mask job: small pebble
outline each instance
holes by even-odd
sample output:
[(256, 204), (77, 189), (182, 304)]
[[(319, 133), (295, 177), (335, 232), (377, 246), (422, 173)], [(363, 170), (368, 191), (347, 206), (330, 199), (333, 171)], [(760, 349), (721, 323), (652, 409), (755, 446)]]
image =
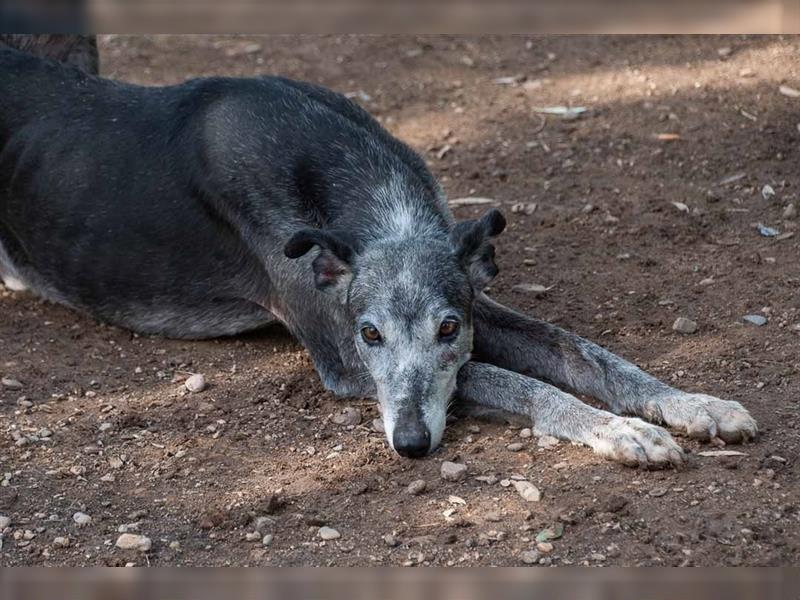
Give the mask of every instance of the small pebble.
[(141, 552), (146, 552), (150, 550), (152, 546), (152, 540), (146, 536), (128, 533), (123, 533), (118, 538), (115, 544), (117, 547), (123, 550), (135, 550)]
[(512, 286), (512, 291), (523, 293), (530, 293), (538, 295), (546, 293), (550, 288), (540, 284), (530, 283), (520, 283)]
[(529, 551), (525, 551), (520, 554), (520, 558), (523, 563), (529, 565), (537, 564), (540, 558), (540, 553), (534, 549)]
[(271, 545), (273, 541), (275, 535), (271, 534), (267, 534), (263, 536), (262, 541), (262, 545), (266, 547)]
[(70, 543), (70, 541), (68, 537), (56, 537), (53, 542), (53, 545), (60, 547), (68, 547)]
[(519, 436), (524, 439), (527, 439), (532, 437), (532, 430), (529, 428), (524, 428), (519, 432)]
[(11, 519), (7, 516), (2, 515), (4, 516), (0, 516), (0, 532), (1, 532), (11, 525)]
[(757, 326), (762, 326), (768, 323), (768, 319), (761, 315), (747, 315), (743, 317), (744, 321), (748, 322)]
[(359, 424), (362, 418), (361, 411), (357, 408), (348, 406), (332, 416), (331, 420), (334, 424), (342, 426), (355, 426)]
[(453, 482), (461, 481), (467, 475), (467, 469), (466, 465), (448, 461), (444, 461), (441, 466), (441, 471), (440, 471), (442, 479)]
[(8, 377), (4, 377), (0, 380), (0, 384), (4, 387), (10, 389), (18, 390), (23, 388), (23, 384), (18, 380), (13, 378)]
[(797, 209), (794, 203), (789, 203), (785, 208), (783, 212), (783, 218), (787, 220), (791, 220), (796, 218), (798, 213)]
[(540, 542), (538, 543), (537, 544), (537, 549), (542, 553), (546, 554), (552, 552), (554, 547), (552, 543), (548, 542)]
[(206, 387), (207, 384), (204, 375), (197, 373), (199, 374), (194, 374), (185, 380), (184, 385), (189, 392), (196, 393), (202, 392)]
[(73, 516), (73, 520), (76, 524), (80, 526), (84, 526), (90, 524), (92, 520), (92, 517), (85, 513), (81, 512), (76, 512)]
[(512, 481), (511, 483), (523, 499), (530, 502), (537, 502), (541, 500), (541, 493), (539, 489), (531, 483), (527, 481)]
[(324, 526), (319, 529), (318, 533), (321, 539), (327, 541), (335, 540), (340, 538), (341, 534), (335, 528)]
[(396, 536), (390, 534), (386, 534), (388, 535), (383, 536), (383, 541), (387, 546), (392, 548), (397, 547), (400, 543)]
[(421, 479), (411, 482), (407, 487), (406, 492), (411, 495), (416, 496), (422, 494), (426, 489), (427, 485), (425, 481)]
[(548, 449), (559, 445), (559, 440), (553, 436), (549, 436), (545, 435), (538, 438), (537, 445), (540, 448)]
[(511, 213), (523, 213), (527, 215), (532, 215), (536, 211), (537, 207), (537, 203), (517, 203), (511, 206)]
[(510, 451), (513, 452), (518, 452), (523, 450), (524, 446), (524, 444), (519, 442), (513, 442), (515, 443), (508, 444), (506, 448)]
[(697, 323), (687, 318), (682, 317), (678, 317), (675, 321), (672, 327), (673, 330), (679, 333), (686, 334), (692, 334), (696, 332), (698, 328)]

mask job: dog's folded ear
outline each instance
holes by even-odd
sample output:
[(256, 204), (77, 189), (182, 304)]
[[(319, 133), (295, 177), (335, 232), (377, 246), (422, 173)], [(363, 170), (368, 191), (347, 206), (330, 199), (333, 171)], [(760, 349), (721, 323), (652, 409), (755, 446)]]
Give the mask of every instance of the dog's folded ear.
[(352, 271), (351, 264), (355, 251), (347, 236), (341, 233), (329, 230), (313, 229), (304, 229), (295, 233), (284, 246), (284, 255), (291, 259), (296, 259), (305, 255), (315, 246), (320, 247), (320, 252), (312, 262), (316, 287), (321, 290), (338, 291), (346, 290), (352, 278)]
[(469, 276), (473, 287), (479, 293), (497, 274), (499, 270), (494, 262), (495, 250), (494, 246), (490, 243), (490, 239), (498, 235), (505, 229), (506, 221), (501, 212), (496, 209), (490, 209), (481, 218), (457, 223), (451, 233), (451, 241), (456, 255)]

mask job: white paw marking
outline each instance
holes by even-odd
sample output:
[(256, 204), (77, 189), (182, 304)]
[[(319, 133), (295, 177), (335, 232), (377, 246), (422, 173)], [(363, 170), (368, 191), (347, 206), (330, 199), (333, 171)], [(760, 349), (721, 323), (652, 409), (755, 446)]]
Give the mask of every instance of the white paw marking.
[(670, 426), (683, 431), (691, 437), (702, 440), (720, 438), (727, 443), (741, 443), (756, 438), (758, 434), (757, 423), (740, 403), (733, 401), (727, 401), (703, 394), (690, 394), (686, 393), (672, 397), (655, 399), (648, 402), (646, 412)]
[(606, 458), (632, 466), (655, 468), (670, 466), (680, 467), (685, 463), (685, 457), (683, 451), (665, 429), (648, 423), (637, 418), (614, 417), (593, 429), (590, 444), (596, 453)]

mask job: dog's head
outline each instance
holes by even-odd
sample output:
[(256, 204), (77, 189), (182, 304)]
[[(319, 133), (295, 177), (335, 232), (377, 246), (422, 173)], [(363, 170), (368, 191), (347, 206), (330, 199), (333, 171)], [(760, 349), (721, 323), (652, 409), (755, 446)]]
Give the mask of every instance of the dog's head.
[(505, 220), (498, 210), (491, 210), (479, 219), (457, 223), (447, 240), (427, 235), (377, 239), (359, 251), (346, 233), (326, 230), (303, 230), (295, 234), (285, 246), (285, 255), (290, 258), (301, 257), (316, 245), (320, 251), (311, 264), (317, 288), (334, 293), (347, 308), (358, 353), (376, 385), (387, 438), (394, 450), (404, 457), (423, 457), (439, 445), (444, 431), (448, 406), (455, 389), (458, 370), (469, 359), (473, 341), (472, 300), (497, 273), (491, 239), (505, 228)]

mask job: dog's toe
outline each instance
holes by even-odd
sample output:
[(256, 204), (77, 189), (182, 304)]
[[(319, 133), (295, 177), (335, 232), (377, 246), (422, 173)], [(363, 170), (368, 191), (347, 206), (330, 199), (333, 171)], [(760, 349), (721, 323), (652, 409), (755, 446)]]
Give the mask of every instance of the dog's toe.
[(684, 394), (678, 397), (666, 399), (660, 402), (660, 412), (664, 422), (670, 426), (683, 431), (692, 438), (704, 441), (719, 438), (728, 443), (740, 443), (756, 438), (758, 434), (757, 424), (744, 407), (739, 402), (723, 400), (703, 394)]
[(685, 461), (684, 453), (667, 431), (662, 428), (634, 418), (616, 417), (594, 431), (595, 441), (592, 446), (597, 453), (605, 457), (630, 466), (645, 468), (681, 467)]

